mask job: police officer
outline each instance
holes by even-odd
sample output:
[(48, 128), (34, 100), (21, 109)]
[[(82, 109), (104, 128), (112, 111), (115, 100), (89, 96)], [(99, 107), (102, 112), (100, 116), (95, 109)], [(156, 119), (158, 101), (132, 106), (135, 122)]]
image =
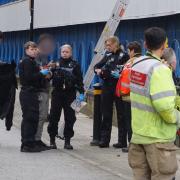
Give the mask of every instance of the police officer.
[(122, 99), (119, 98), (115, 96), (115, 91), (120, 72), (121, 71), (123, 66), (122, 65), (130, 58), (127, 54), (122, 51), (119, 45), (119, 40), (116, 36), (112, 36), (105, 41), (105, 46), (108, 52), (106, 53), (104, 57), (99, 63), (95, 65), (94, 70), (96, 74), (100, 76), (103, 80), (102, 93), (102, 112), (103, 118), (101, 127), (100, 140), (99, 147), (103, 148), (105, 147), (109, 147), (110, 138), (111, 134), (112, 124), (113, 102), (115, 102), (117, 112), (118, 124), (118, 143), (114, 146), (121, 147), (127, 147), (126, 135), (125, 130), (123, 127), (122, 121), (123, 115), (123, 108)]
[(35, 58), (37, 55), (37, 45), (33, 42), (29, 41), (31, 42), (28, 42), (24, 45), (25, 49), (25, 57), (20, 61), (19, 68), (19, 73), (21, 86), (20, 97), (20, 102), (22, 111), (22, 115), (21, 134), (21, 138), (22, 143), (21, 148), (21, 152), (39, 152), (45, 149), (41, 147), (36, 145), (35, 138), (35, 133), (36, 135), (39, 119), (39, 94), (40, 90), (44, 85), (46, 77), (48, 80), (51, 76), (47, 70), (43, 71), (45, 70), (40, 71), (40, 69), (38, 65), (35, 60)]
[(84, 99), (84, 95), (83, 80), (81, 71), (80, 67), (76, 61), (72, 59), (72, 49), (70, 45), (66, 44), (60, 48), (61, 53), (61, 57), (59, 61), (54, 69), (52, 69), (53, 75), (52, 81), (53, 89), (52, 93), (51, 106), (49, 120), (48, 131), (50, 138), (50, 146), (55, 149), (57, 149), (56, 143), (55, 142), (55, 138), (58, 133), (58, 124), (61, 114), (63, 108), (64, 112), (64, 118), (65, 122), (64, 133), (65, 141), (64, 148), (67, 149), (73, 149), (73, 147), (70, 143), (70, 141), (74, 134), (73, 127), (76, 120), (75, 112), (71, 107), (72, 102), (75, 101), (77, 89), (80, 93), (79, 97), (82, 101)]

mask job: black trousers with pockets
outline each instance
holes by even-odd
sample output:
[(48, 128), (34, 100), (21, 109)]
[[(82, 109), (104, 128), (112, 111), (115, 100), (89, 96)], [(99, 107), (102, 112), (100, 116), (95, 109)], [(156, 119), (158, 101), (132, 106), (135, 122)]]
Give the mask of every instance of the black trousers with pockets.
[(39, 94), (40, 93), (29, 90), (21, 90), (20, 93), (20, 102), (22, 111), (22, 115), (21, 132), (21, 140), (23, 145), (28, 145), (32, 146), (35, 141), (35, 135), (37, 130), (39, 119), (39, 99), (38, 101)]
[(74, 136), (74, 132), (73, 127), (76, 120), (75, 112), (71, 107), (71, 103), (75, 100), (76, 96), (76, 91), (72, 90), (67, 91), (65, 90), (60, 90), (54, 89), (52, 93), (51, 106), (49, 118), (48, 132), (51, 138), (55, 137), (58, 133), (58, 125), (60, 118), (62, 110), (63, 108), (64, 112), (64, 121), (65, 119), (64, 135), (65, 139), (69, 139), (73, 137)]
[(123, 106), (123, 102), (121, 98), (115, 96), (115, 87), (110, 87), (104, 86), (102, 89), (102, 113), (103, 119), (102, 117), (101, 132), (101, 136), (100, 140), (105, 143), (109, 143), (110, 142), (112, 126), (113, 107), (113, 103), (115, 102), (116, 109), (117, 113), (118, 131), (118, 142), (122, 144), (125, 148), (127, 146), (127, 142), (126, 137), (127, 131), (126, 133), (123, 116), (124, 115), (123, 111), (124, 107)]
[(126, 136), (127, 137), (126, 140), (127, 138), (129, 143), (131, 140), (132, 135), (131, 120), (131, 103), (127, 101), (123, 101), (124, 113), (124, 118), (125, 122), (124, 120), (125, 127), (126, 133), (127, 131)]

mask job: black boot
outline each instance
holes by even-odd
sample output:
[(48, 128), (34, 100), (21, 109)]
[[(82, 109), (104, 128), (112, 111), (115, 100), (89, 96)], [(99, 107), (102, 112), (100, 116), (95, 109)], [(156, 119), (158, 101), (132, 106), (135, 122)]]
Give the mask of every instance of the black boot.
[(126, 148), (122, 148), (122, 152), (127, 153), (128, 153), (129, 149), (127, 146)]
[(27, 144), (22, 144), (20, 150), (22, 152), (26, 152), (31, 153), (40, 152), (43, 150), (41, 148), (35, 145), (35, 143), (29, 143)]
[(50, 137), (50, 145), (51, 149), (57, 149), (57, 146), (55, 141), (55, 137)]
[(68, 138), (69, 139), (65, 139), (64, 149), (72, 150), (73, 148), (73, 147), (70, 143), (70, 139)]
[(46, 145), (43, 141), (39, 140), (37, 141), (36, 142), (36, 146), (40, 147), (42, 150), (43, 151), (49, 150), (52, 149), (51, 147)]
[(109, 142), (101, 141), (99, 143), (99, 147), (102, 148), (109, 148)]
[(115, 148), (127, 148), (127, 145), (122, 145), (124, 144), (117, 142), (119, 143), (113, 144), (114, 149)]
[(90, 143), (91, 146), (99, 146), (99, 140), (92, 140)]

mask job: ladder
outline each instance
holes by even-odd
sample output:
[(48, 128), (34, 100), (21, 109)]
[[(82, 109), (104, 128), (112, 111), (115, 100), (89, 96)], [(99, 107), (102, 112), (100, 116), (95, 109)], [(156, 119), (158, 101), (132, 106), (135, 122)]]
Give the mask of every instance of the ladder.
[[(85, 93), (86, 94), (88, 90), (95, 75), (94, 72), (94, 67), (103, 57), (105, 52), (104, 45), (105, 40), (109, 37), (114, 35), (114, 34), (127, 7), (129, 3), (129, 0), (117, 0), (117, 1), (110, 17), (106, 24), (102, 33), (98, 41), (94, 51), (95, 54), (88, 69), (86, 73), (83, 81), (84, 85)], [(71, 105), (72, 108), (77, 112), (78, 112), (88, 103), (82, 102), (81, 102), (77, 99), (75, 99)], [(77, 96), (78, 98), (78, 93)]]
[(105, 40), (109, 37), (114, 35), (114, 34), (127, 7), (129, 3), (129, 0), (117, 0), (117, 1), (110, 17), (106, 24), (102, 33), (98, 41), (94, 51), (95, 54), (87, 71), (85, 75), (83, 83), (84, 83), (84, 85), (85, 93), (86, 93), (90, 86), (95, 74), (94, 73), (94, 67), (103, 57), (105, 52), (104, 47)]

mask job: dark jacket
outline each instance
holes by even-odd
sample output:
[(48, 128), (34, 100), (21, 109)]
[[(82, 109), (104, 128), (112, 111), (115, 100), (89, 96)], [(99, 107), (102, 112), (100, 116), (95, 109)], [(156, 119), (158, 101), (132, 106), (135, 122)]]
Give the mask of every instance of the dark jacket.
[(57, 68), (52, 69), (53, 74), (52, 81), (53, 79), (52, 84), (54, 88), (61, 90), (71, 90), (76, 91), (77, 89), (80, 93), (84, 93), (83, 80), (83, 79), (80, 66), (77, 62), (78, 61), (73, 60), (72, 58), (66, 59), (61, 58), (59, 61), (59, 65), (55, 67)]
[(94, 66), (94, 70), (99, 69), (103, 70), (100, 76), (103, 80), (103, 84), (106, 85), (112, 86), (113, 85), (115, 86), (117, 83), (118, 79), (112, 77), (111, 72), (116, 70), (121, 71), (123, 67), (123, 66), (129, 59), (129, 55), (126, 53), (120, 50), (115, 53), (106, 53), (102, 60)]
[(30, 88), (37, 91), (40, 91), (41, 88), (45, 87), (46, 80), (43, 74), (40, 73), (40, 68), (38, 64), (36, 63), (35, 59), (28, 56), (26, 56), (20, 61), (19, 66), (19, 71), (20, 83), (25, 90), (25, 88), (29, 89)]
[(13, 123), (13, 115), (14, 109), (15, 97), (17, 85), (16, 75), (15, 68), (16, 70), (16, 65), (13, 60), (11, 64), (0, 62), (0, 119), (4, 119), (5, 117), (5, 121), (6, 129), (9, 130), (10, 130)]

